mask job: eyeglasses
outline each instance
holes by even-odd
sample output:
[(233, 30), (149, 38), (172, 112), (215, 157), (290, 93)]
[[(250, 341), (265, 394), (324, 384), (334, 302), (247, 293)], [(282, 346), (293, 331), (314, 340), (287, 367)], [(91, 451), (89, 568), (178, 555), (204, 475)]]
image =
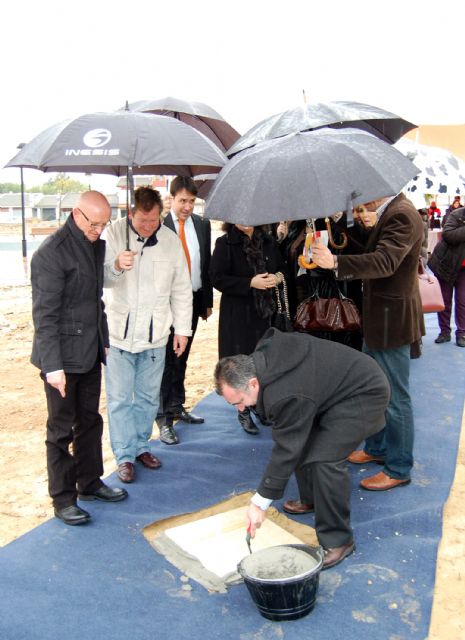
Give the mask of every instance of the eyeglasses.
[(82, 214), (82, 215), (89, 224), (92, 229), (100, 229), (103, 231), (107, 226), (111, 225), (111, 219), (106, 223), (99, 223), (91, 222), (90, 220), (84, 212), (79, 208), (76, 209)]

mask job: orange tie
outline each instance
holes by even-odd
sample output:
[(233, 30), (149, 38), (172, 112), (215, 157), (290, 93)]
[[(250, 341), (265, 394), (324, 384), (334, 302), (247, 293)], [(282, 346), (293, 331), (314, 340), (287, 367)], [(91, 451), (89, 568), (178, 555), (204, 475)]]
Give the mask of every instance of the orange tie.
[(184, 220), (178, 219), (179, 229), (179, 237), (181, 241), (183, 247), (187, 262), (189, 271), (190, 274), (191, 272), (191, 264), (189, 251), (186, 239), (185, 232), (185, 222)]

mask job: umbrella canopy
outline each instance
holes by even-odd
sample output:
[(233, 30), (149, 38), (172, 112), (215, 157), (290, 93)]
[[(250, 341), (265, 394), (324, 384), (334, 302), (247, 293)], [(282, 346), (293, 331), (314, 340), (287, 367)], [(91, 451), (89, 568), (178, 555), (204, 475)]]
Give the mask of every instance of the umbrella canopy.
[(198, 190), (198, 197), (205, 200), (209, 193), (211, 189), (218, 174), (207, 174), (203, 175), (198, 175), (193, 178), (197, 186)]
[(353, 207), (385, 196), (396, 195), (419, 170), (408, 159), (390, 145), (363, 131), (351, 128), (338, 130), (326, 128), (311, 132), (296, 133), (274, 140), (264, 142), (235, 156), (220, 172), (207, 199), (205, 217), (238, 224), (257, 225), (276, 222), (280, 220), (295, 220), (326, 217), (340, 211), (347, 211), (350, 215)]
[(194, 175), (217, 172), (227, 159), (219, 148), (201, 133), (183, 123), (168, 117), (122, 111), (118, 112), (88, 114), (52, 126), (41, 133), (23, 148), (6, 166), (34, 168), (47, 172), (75, 172), (126, 175), (129, 167), (134, 174), (181, 175)]
[(258, 123), (246, 133), (227, 151), (227, 155), (231, 156), (260, 142), (276, 138), (292, 133), (317, 129), (326, 126), (337, 128), (351, 127), (364, 130), (389, 143), (395, 142), (406, 133), (417, 126), (394, 114), (374, 106), (361, 103), (344, 101), (335, 101), (334, 102), (307, 104), (302, 105), (272, 116)]
[(407, 140), (400, 140), (395, 146), (420, 169), (420, 173), (406, 186), (406, 193), (427, 194), (437, 194), (456, 195), (465, 194), (465, 162), (454, 155), (446, 149), (420, 144)]
[(228, 124), (220, 114), (207, 105), (199, 102), (192, 102), (172, 97), (166, 97), (155, 100), (141, 100), (128, 105), (129, 111), (149, 113), (168, 116), (184, 122), (205, 135), (223, 151), (227, 149), (239, 139), (240, 135), (232, 126)]

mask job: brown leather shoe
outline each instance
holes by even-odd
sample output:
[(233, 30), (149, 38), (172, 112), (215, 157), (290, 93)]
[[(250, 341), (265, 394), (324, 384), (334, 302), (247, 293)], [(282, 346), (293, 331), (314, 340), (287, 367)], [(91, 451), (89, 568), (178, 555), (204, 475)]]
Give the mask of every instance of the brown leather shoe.
[(296, 515), (304, 514), (309, 513), (314, 511), (314, 505), (301, 502), (300, 500), (287, 500), (283, 505), (283, 510), (288, 513)]
[(149, 452), (147, 451), (137, 456), (135, 459), (142, 463), (142, 465), (148, 468), (152, 469), (156, 469), (161, 468), (162, 464), (160, 460)]
[(394, 488), (398, 486), (402, 486), (406, 485), (410, 483), (410, 479), (396, 479), (392, 478), (383, 472), (382, 471), (377, 474), (368, 478), (363, 479), (360, 483), (360, 487), (366, 490), (373, 491), (383, 491), (388, 490)]
[(379, 464), (384, 464), (384, 458), (380, 456), (373, 456), (367, 453), (363, 450), (358, 450), (350, 454), (347, 459), (350, 463), (355, 464), (366, 464), (372, 462)]
[(130, 483), (134, 481), (135, 477), (135, 471), (134, 464), (130, 462), (125, 462), (118, 465), (117, 475), (120, 480), (125, 483)]
[(354, 541), (341, 546), (340, 547), (324, 549), (324, 558), (323, 562), (322, 571), (333, 567), (337, 565), (343, 561), (347, 557), (355, 551), (355, 546)]

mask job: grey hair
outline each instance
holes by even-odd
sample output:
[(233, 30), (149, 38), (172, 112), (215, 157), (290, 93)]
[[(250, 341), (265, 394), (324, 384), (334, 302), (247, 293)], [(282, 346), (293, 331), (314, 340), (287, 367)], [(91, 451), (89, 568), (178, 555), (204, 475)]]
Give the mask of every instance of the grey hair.
[(240, 354), (233, 356), (225, 357), (219, 360), (215, 368), (214, 379), (216, 392), (221, 396), (224, 383), (237, 391), (246, 391), (250, 380), (256, 376), (256, 367), (252, 356)]

